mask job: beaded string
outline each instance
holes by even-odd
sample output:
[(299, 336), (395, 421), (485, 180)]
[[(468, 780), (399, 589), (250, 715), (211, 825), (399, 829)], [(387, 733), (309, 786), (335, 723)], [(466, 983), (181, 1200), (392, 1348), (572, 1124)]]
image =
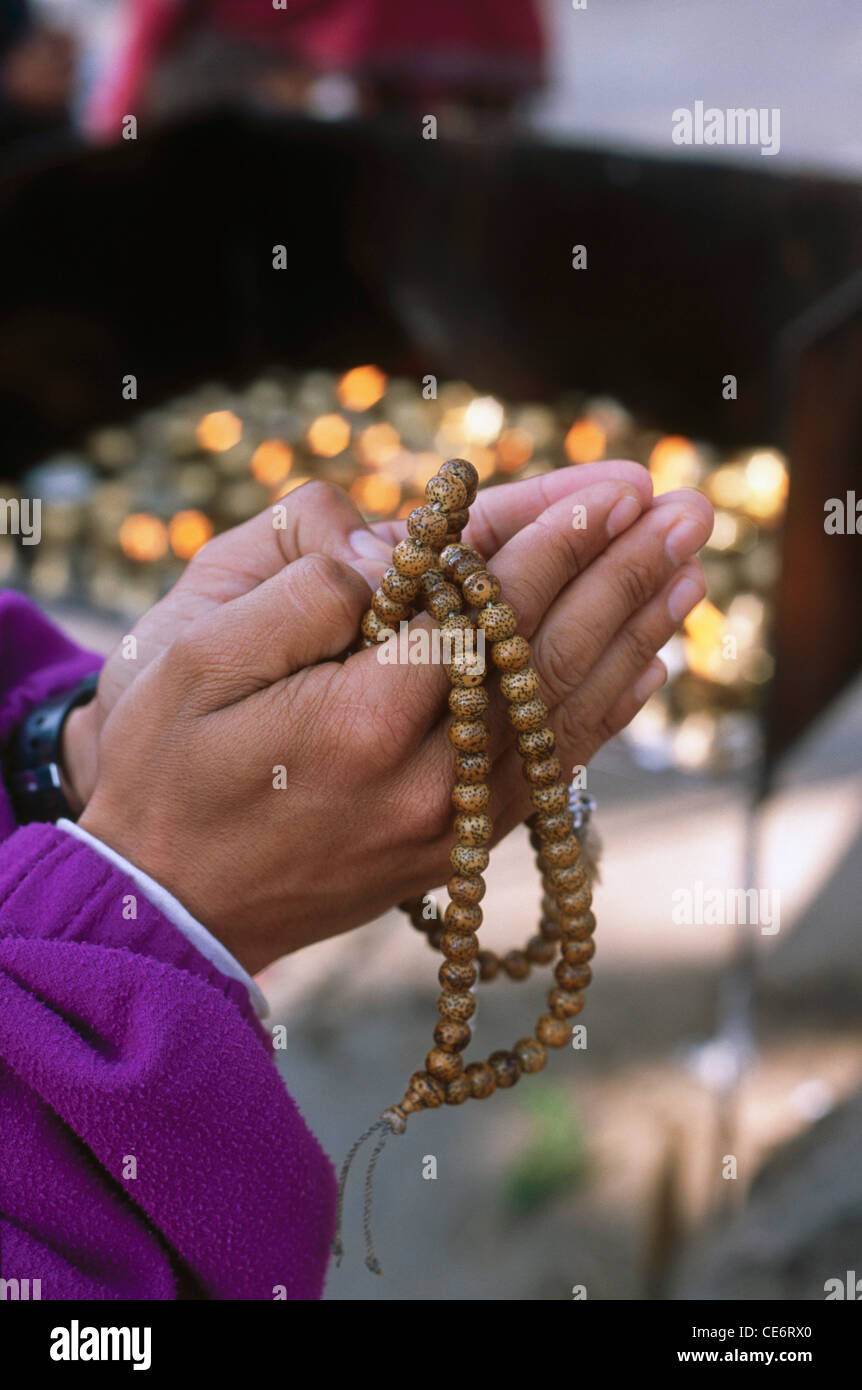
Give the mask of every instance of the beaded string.
[[(444, 959), (439, 971), (438, 1019), (424, 1069), (413, 1073), (401, 1101), (389, 1107), (353, 1145), (343, 1165), (339, 1185), (333, 1250), (340, 1260), (344, 1190), (353, 1158), (370, 1134), (382, 1131), (369, 1162), (365, 1188), (366, 1266), (381, 1274), (371, 1236), (372, 1180), (377, 1161), (389, 1135), (404, 1133), (410, 1114), (487, 1097), (546, 1067), (548, 1048), (562, 1048), (570, 1037), (570, 1020), (582, 1010), (594, 952), (591, 874), (585, 862), (566, 785), (527, 640), (518, 634), (516, 612), (502, 600), (500, 581), (487, 571), (480, 553), (460, 541), (479, 482), (475, 468), (463, 459), (448, 460), (425, 488), (426, 502), (407, 517), (408, 538), (399, 543), (361, 624), (360, 648), (376, 646), (393, 624), (411, 618), (423, 606), (446, 633), (484, 633), (508, 708), (534, 809), (527, 822), (544, 892), (539, 931), (522, 950), (511, 950), (502, 957), (480, 948), (478, 938), (493, 825), (487, 809), (490, 804), (486, 672), (475, 651), (448, 659), (450, 736), (455, 752), (453, 875), (447, 885), (449, 900), (442, 920), (424, 918), (425, 899), (413, 899), (400, 905)], [(469, 1022), (477, 1006), (471, 987), (504, 973), (516, 982), (527, 977), (533, 965), (550, 964), (560, 950), (546, 1011), (538, 1020), (532, 1035), (465, 1067), (461, 1055), (473, 1036)], [(589, 808), (580, 807), (579, 824), (589, 819)]]

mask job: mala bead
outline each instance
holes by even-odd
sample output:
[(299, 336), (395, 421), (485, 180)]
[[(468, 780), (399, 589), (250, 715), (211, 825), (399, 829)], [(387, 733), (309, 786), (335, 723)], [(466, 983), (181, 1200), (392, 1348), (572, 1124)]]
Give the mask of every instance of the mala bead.
[(472, 1093), (470, 1081), (464, 1071), (447, 1083), (445, 1089), (445, 1103), (449, 1105), (461, 1105), (470, 1098)]
[[(555, 736), (548, 727), (538, 730), (524, 731), (518, 735), (517, 742), (518, 751), (522, 758), (528, 759), (548, 756), (553, 753), (556, 745)], [(501, 678), (501, 689), (505, 680), (509, 679), (509, 675), (518, 673), (506, 673)]]
[(444, 990), (454, 994), (464, 993), (470, 990), (478, 979), (478, 968), (471, 962), (462, 962), (450, 959), (443, 962), (438, 972), (438, 980)]
[(458, 614), (462, 606), (461, 595), (455, 587), (447, 583), (443, 583), (432, 591), (426, 601), (426, 609), (436, 620), (441, 621), (452, 615)]
[(583, 993), (556, 988), (551, 991), (548, 997), (548, 1004), (552, 1014), (559, 1019), (566, 1019), (574, 1016), (582, 1010), (584, 1003)]
[(452, 804), (460, 812), (482, 812), (486, 810), (490, 801), (490, 790), (486, 784), (456, 783), (451, 795)]
[(405, 539), (398, 543), (393, 550), (393, 562), (399, 573), (418, 578), (434, 565), (434, 554), (431, 549), (412, 539)]
[(530, 962), (525, 952), (517, 949), (506, 952), (501, 960), (501, 965), (510, 979), (517, 981), (527, 978), (530, 972)]
[(523, 703), (538, 697), (540, 693), (540, 685), (538, 675), (532, 667), (526, 667), (521, 670), (504, 673), (500, 679), (500, 690), (506, 700), (513, 703)]
[(543, 938), (549, 942), (554, 942), (560, 939), (562, 935), (562, 929), (559, 921), (544, 915), (540, 920), (540, 932)]
[(447, 583), (446, 577), (436, 565), (423, 572), (419, 580), (419, 591), (425, 599), (435, 590)]
[(469, 1045), (472, 1035), (472, 1031), (468, 1024), (442, 1018), (435, 1026), (433, 1036), (439, 1047), (448, 1052), (460, 1052)]
[[(445, 1100), (445, 1091), (439, 1080), (425, 1071), (418, 1071), (411, 1076), (405, 1100), (412, 1100), (419, 1103), (424, 1108), (438, 1108)], [(401, 1105), (406, 1107), (404, 1100)]]
[(454, 826), (455, 833), (460, 843), (472, 846), (480, 846), (486, 844), (491, 839), (493, 832), (493, 822), (487, 814), (481, 813), (465, 813), (461, 812), (455, 817)]
[(426, 502), (430, 504), (439, 503), (444, 512), (448, 513), (459, 510), (465, 506), (467, 498), (467, 490), (465, 486), (457, 476), (451, 472), (447, 474), (439, 473), (427, 483), (425, 490)]
[(530, 663), (530, 649), (526, 639), (520, 636), (513, 636), (501, 641), (494, 641), (492, 648), (492, 657), (497, 668), (505, 672), (521, 670)]
[(543, 857), (546, 863), (554, 867), (569, 867), (575, 864), (580, 855), (580, 844), (575, 835), (553, 842), (543, 848)]
[(363, 617), (361, 625), (361, 631), (364, 637), (368, 639), (373, 646), (377, 644), (378, 636), (384, 629), (386, 625), (371, 608)]
[(536, 1026), (536, 1038), (546, 1047), (558, 1048), (566, 1045), (571, 1036), (571, 1030), (565, 1019), (546, 1014), (540, 1017)]
[(583, 916), (591, 907), (592, 896), (590, 887), (586, 884), (582, 889), (562, 894), (558, 897), (559, 906), (562, 913), (573, 916)]
[(431, 506), (425, 505), (414, 509), (407, 518), (407, 528), (409, 536), (420, 543), (437, 549), (450, 528), (445, 514), (441, 511), (437, 511)]
[(532, 963), (541, 965), (549, 964), (556, 954), (556, 947), (554, 941), (546, 939), (539, 934), (530, 938), (526, 947), (526, 955)]
[(513, 1051), (519, 1062), (523, 1073), (534, 1074), (543, 1070), (547, 1062), (547, 1053), (545, 1047), (533, 1037), (518, 1040), (514, 1046)]
[[(444, 634), (450, 632), (471, 630), (471, 623), (469, 617), (462, 613), (449, 613), (442, 620), (438, 620), (440, 629)], [(444, 639), (444, 661), (447, 655), (446, 648), (447, 643), (452, 647), (451, 658), (458, 655), (457, 638)]]
[(476, 784), (483, 782), (490, 775), (492, 763), (490, 758), (485, 752), (475, 753), (458, 752), (455, 759), (455, 773), (459, 782), (465, 782)]
[(475, 932), (481, 926), (483, 919), (482, 909), (478, 906), (466, 903), (451, 902), (447, 905), (444, 915), (444, 920), (446, 927), (459, 932)]
[(578, 965), (562, 959), (555, 968), (554, 975), (561, 989), (570, 992), (581, 991), (589, 985), (593, 974), (588, 964)]
[(465, 1069), (465, 1075), (469, 1081), (473, 1098), (482, 1099), (489, 1097), (496, 1090), (497, 1081), (494, 1069), (488, 1062), (474, 1062)]
[(540, 836), (545, 843), (565, 839), (572, 833), (572, 821), (571, 816), (567, 810), (563, 812), (537, 816), (536, 827)]
[(460, 1024), (466, 1024), (476, 1011), (476, 999), (471, 992), (452, 993), (444, 992), (438, 996), (437, 1005), (441, 1018)]
[(497, 1050), (489, 1056), (488, 1061), (494, 1072), (497, 1087), (505, 1089), (509, 1088), (516, 1084), (521, 1075), (522, 1069), (518, 1056), (513, 1052), (505, 1050)]
[(432, 948), (436, 950), (440, 949), (445, 932), (445, 928), (440, 923), (434, 923), (426, 933), (429, 944)]
[(439, 1048), (433, 1048), (426, 1057), (426, 1070), (435, 1078), (445, 1083), (453, 1079), (463, 1071), (463, 1063), (461, 1058), (457, 1053)]
[(450, 851), (450, 863), (457, 872), (464, 875), (473, 876), (484, 873), (487, 868), (489, 860), (489, 852), (485, 848), (456, 844)]
[(487, 691), (480, 687), (475, 688), (465, 687), (454, 687), (449, 690), (448, 702), (450, 711), (454, 714), (466, 717), (479, 717), (487, 710), (489, 703), (489, 697)]
[(486, 982), (493, 981), (497, 976), (501, 967), (499, 959), (494, 952), (486, 950), (481, 950), (478, 956), (479, 972), (481, 981)]
[(470, 606), (476, 608), (482, 608), (489, 604), (494, 604), (498, 602), (501, 596), (501, 588), (500, 581), (486, 570), (481, 568), (470, 573), (462, 582), (462, 586), (464, 601)]
[(455, 474), (464, 485), (466, 493), (465, 505), (469, 507), (475, 499), (478, 491), (479, 475), (474, 465), (463, 458), (458, 457), (445, 461), (438, 472), (445, 475)]
[(387, 595), (381, 587), (376, 590), (372, 599), (372, 607), (378, 618), (386, 625), (399, 622), (408, 616), (410, 610), (408, 606), (397, 600), (393, 599)]
[(467, 507), (451, 511), (445, 513), (448, 526), (448, 530), (447, 534), (459, 534), (467, 526), (469, 519), (469, 512)]
[(495, 644), (514, 637), (517, 629), (517, 617), (511, 606), (505, 603), (498, 603), (489, 605), (480, 610), (476, 620), (476, 625), (485, 632), (486, 639)]
[(468, 962), (476, 958), (479, 953), (479, 944), (476, 935), (470, 931), (459, 931), (455, 929), (450, 929), (445, 932), (441, 942), (441, 949), (447, 959), (462, 962)]
[[(523, 764), (523, 772), (526, 779), (531, 785), (553, 785), (560, 781), (562, 776), (562, 769), (559, 761), (554, 755), (545, 758), (529, 759)], [(542, 844), (541, 835), (538, 842)]]
[(477, 720), (456, 720), (450, 725), (449, 732), (450, 741), (457, 750), (470, 753), (483, 751), (489, 740), (489, 732), (484, 722)]
[(568, 792), (566, 787), (561, 783), (550, 787), (532, 787), (530, 794), (530, 799), (535, 808), (543, 813), (560, 813), (567, 810), (568, 804)]
[(451, 571), (453, 580), (462, 586), (473, 574), (482, 572), (484, 568), (484, 563), (479, 556), (468, 554), (458, 559)]
[(484, 880), (479, 876), (456, 874), (451, 877), (446, 885), (450, 898), (454, 901), (475, 904), (481, 902), (486, 890)]
[(548, 875), (555, 889), (566, 894), (576, 893), (587, 885), (587, 878), (586, 871), (582, 864), (576, 863), (557, 867), (551, 867), (548, 871)]
[(569, 964), (576, 965), (586, 964), (595, 955), (595, 941), (589, 938), (583, 941), (566, 939), (562, 947), (562, 959)]
[(533, 699), (517, 704), (511, 704), (508, 709), (508, 717), (514, 728), (520, 731), (531, 729), (542, 728), (545, 724), (549, 713), (547, 707), (541, 699)]
[(477, 555), (470, 546), (459, 541), (446, 544), (440, 552), (439, 560), (441, 568), (447, 572), (451, 572), (458, 561), (470, 555)]
[(420, 586), (415, 577), (401, 574), (393, 564), (384, 573), (380, 582), (380, 587), (389, 598), (407, 605), (416, 597)]
[(451, 684), (458, 687), (477, 687), (481, 685), (485, 676), (485, 666), (477, 652), (469, 655), (457, 656), (446, 666), (446, 674)]

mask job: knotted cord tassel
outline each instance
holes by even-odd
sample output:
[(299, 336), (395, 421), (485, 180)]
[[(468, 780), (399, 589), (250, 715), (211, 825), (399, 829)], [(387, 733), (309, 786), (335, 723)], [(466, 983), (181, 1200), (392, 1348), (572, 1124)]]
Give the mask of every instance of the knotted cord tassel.
[(364, 1133), (360, 1135), (351, 1147), (343, 1162), (339, 1178), (336, 1208), (336, 1223), (332, 1247), (332, 1251), (336, 1261), (336, 1265), (340, 1265), (344, 1252), (342, 1236), (343, 1218), (343, 1209), (346, 1186), (350, 1168), (355, 1157), (361, 1147), (370, 1136), (377, 1130), (389, 1122), (383, 1118), (378, 1118)]
[(366, 1250), (365, 1264), (369, 1271), (382, 1276), (383, 1271), (378, 1262), (374, 1248), (371, 1224), (372, 1220), (372, 1205), (374, 1172), (377, 1162), (389, 1136), (396, 1131), (388, 1120), (381, 1120), (380, 1124), (386, 1126), (371, 1155), (366, 1176), (363, 1222)]

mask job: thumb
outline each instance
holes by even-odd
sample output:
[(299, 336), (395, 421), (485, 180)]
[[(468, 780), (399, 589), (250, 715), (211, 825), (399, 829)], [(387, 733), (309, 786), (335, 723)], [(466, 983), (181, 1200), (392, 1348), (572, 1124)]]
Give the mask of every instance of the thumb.
[(312, 553), (288, 565), (276, 575), (197, 622), (173, 643), (163, 659), (188, 687), (187, 698), (191, 713), (207, 713), (244, 699), (305, 667), (340, 655), (355, 640), (369, 598), (367, 585), (354, 569), (328, 556)]

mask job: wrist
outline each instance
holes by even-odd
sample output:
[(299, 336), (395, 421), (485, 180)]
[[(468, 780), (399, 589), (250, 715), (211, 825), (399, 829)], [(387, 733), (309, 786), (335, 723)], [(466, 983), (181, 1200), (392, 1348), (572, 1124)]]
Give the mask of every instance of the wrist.
[(77, 818), (89, 801), (95, 786), (98, 762), (98, 735), (96, 723), (97, 703), (96, 698), (87, 705), (73, 709), (65, 721), (62, 732), (60, 749), (61, 759), (61, 768), (66, 796), (73, 814)]

